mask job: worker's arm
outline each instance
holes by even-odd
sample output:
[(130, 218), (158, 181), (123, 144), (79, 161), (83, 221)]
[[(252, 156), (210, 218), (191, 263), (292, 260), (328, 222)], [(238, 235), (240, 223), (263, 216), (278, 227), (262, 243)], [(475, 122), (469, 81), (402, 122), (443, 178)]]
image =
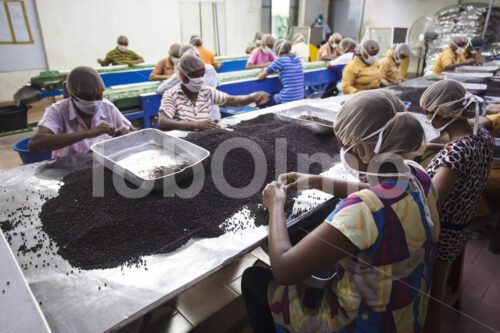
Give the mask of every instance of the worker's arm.
[(316, 18), (314, 22), (310, 25), (310, 28), (314, 28), (314, 27), (317, 22), (318, 18)]
[(167, 79), (172, 75), (167, 75), (155, 74), (151, 73), (150, 76), (150, 81), (162, 81)]
[(360, 190), (369, 188), (369, 184), (358, 182), (351, 182), (336, 178), (333, 178), (316, 175), (306, 174), (295, 172), (280, 175), (278, 179), (279, 183), (283, 185), (287, 193), (291, 193), (311, 189), (316, 189), (339, 198), (345, 198), (351, 194)]
[(263, 203), (267, 208), (269, 212), (269, 233), (268, 238), (270, 259), (273, 276), (278, 284), (285, 285), (301, 282), (312, 274), (318, 273), (327, 267), (331, 267), (337, 262), (343, 258), (353, 254), (357, 251), (357, 247), (345, 236), (337, 229), (325, 221), (303, 238), (299, 243), (294, 246), (291, 244), (287, 228), (284, 212), (284, 207), (286, 194), (282, 186), (277, 181), (267, 185), (263, 192)]
[(259, 74), (258, 78), (259, 82), (261, 80), (264, 80), (269, 74), (265, 71), (263, 71)]
[(246, 66), (244, 67), (247, 69), (266, 68), (272, 63), (268, 62), (264, 64), (255, 65), (247, 62)]
[(48, 152), (63, 148), (86, 139), (99, 136), (103, 134), (107, 134), (111, 136), (115, 136), (116, 131), (115, 127), (107, 123), (102, 123), (95, 127), (87, 130), (71, 133), (64, 133), (56, 134), (48, 128), (43, 126), (39, 126), (37, 132), (31, 139), (28, 144), (28, 148), (30, 152), (35, 153)]
[(220, 69), (223, 65), (223, 62), (217, 62), (213, 64), (214, 67), (216, 71)]
[(463, 66), (469, 65), (473, 65), (477, 62), (476, 61), (475, 59), (470, 59), (465, 61), (457, 63), (452, 64), (454, 63), (449, 64), (444, 67), (444, 71), (453, 71), (457, 68)]
[(128, 61), (127, 65), (128, 64), (131, 67), (140, 63), (143, 63), (144, 61), (145, 60), (141, 57), (138, 58), (140, 59)]
[(187, 130), (191, 131), (198, 130), (206, 130), (218, 128), (220, 127), (216, 124), (208, 120), (206, 121), (189, 121), (175, 120), (168, 118), (163, 112), (159, 112), (159, 129), (164, 131), (173, 130)]
[(438, 193), (438, 199), (441, 206), (444, 203), (448, 196), (452, 191), (454, 187), (457, 180), (458, 176), (455, 172), (448, 168), (444, 166), (440, 166), (437, 170), (435, 174), (432, 179), (432, 183), (433, 183)]
[(258, 105), (266, 104), (269, 100), (270, 94), (260, 91), (248, 95), (234, 96), (228, 95), (227, 98), (226, 103), (220, 107), (226, 107), (230, 106), (233, 107), (238, 107), (247, 105), (252, 103), (256, 103)]
[(342, 80), (342, 93), (345, 94), (352, 94), (357, 92), (358, 91), (353, 85), (356, 77), (354, 72), (348, 69), (343, 71)]

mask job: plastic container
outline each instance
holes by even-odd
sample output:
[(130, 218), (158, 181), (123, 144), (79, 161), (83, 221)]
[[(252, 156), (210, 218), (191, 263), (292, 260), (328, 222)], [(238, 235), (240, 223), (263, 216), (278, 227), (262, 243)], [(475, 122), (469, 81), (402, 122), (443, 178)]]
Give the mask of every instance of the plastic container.
[(18, 152), (19, 155), (24, 164), (28, 164), (42, 161), (51, 159), (51, 152), (43, 153), (32, 153), (28, 151), (28, 143), (31, 138), (29, 137), (24, 139), (23, 139), (14, 144), (13, 149)]
[(9, 105), (5, 106), (0, 106), (0, 130), (9, 131), (27, 128), (27, 114), (28, 106), (21, 106), (19, 107), (15, 105)]

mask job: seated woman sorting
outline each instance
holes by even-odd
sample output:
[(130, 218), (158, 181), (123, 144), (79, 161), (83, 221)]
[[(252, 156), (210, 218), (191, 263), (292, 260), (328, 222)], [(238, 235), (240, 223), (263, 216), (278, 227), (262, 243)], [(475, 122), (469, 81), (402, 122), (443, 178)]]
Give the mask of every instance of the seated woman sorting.
[[(378, 92), (360, 92), (347, 102), (338, 113), (334, 127), (335, 133), (343, 148), (341, 158), (347, 169), (370, 176), (371, 186), (350, 195), (358, 187), (343, 180), (295, 173), (281, 175), (278, 181), (268, 185), (263, 192), (263, 202), (269, 212), (269, 252), (272, 270), (260, 267), (249, 267), (242, 276), (242, 290), (251, 324), (255, 332), (421, 332), (426, 312), (426, 294), (428, 290), (434, 251), (439, 232), (439, 219), (436, 204), (436, 194), (429, 177), (418, 164), (402, 159), (403, 153), (411, 153), (420, 147), (424, 133), (418, 120), (404, 111), (404, 106), (392, 93)], [(316, 188), (347, 199), (341, 201), (329, 217), (294, 246), (290, 242), (283, 209), (287, 192), (297, 189)], [(311, 288), (302, 283), (304, 279), (336, 264), (337, 283), (324, 289)]]
[(379, 88), (384, 82), (378, 66), (376, 63), (377, 55), (379, 51), (379, 43), (373, 40), (368, 40), (358, 45), (356, 51), (356, 55), (352, 61), (344, 67), (342, 79), (342, 90), (343, 94), (352, 94), (362, 90), (367, 90)]
[(264, 104), (268, 102), (269, 98), (269, 94), (262, 92), (256, 92), (249, 95), (241, 96), (232, 96), (205, 85), (204, 83), (205, 65), (201, 59), (191, 54), (184, 54), (176, 66), (176, 74), (181, 82), (168, 90), (163, 95), (159, 111), (160, 116), (159, 128), (162, 130), (206, 130), (218, 127), (217, 123), (211, 120), (219, 119), (218, 115), (211, 114), (211, 105), (230, 106), (238, 107), (247, 105), (251, 103)]
[(70, 96), (48, 107), (38, 125), (37, 131), (28, 144), (29, 151), (35, 153), (52, 151), (52, 158), (88, 151), (93, 144), (120, 135), (125, 134), (130, 130), (135, 130), (131, 124), (111, 102), (103, 98), (104, 84), (99, 74), (93, 69), (89, 67), (77, 67), (70, 72), (66, 82), (66, 92)]

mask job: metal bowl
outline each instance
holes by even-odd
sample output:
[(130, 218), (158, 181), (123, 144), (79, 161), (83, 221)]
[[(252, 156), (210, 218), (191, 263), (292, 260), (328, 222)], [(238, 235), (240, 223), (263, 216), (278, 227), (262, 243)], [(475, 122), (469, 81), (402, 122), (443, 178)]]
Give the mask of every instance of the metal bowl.
[[(322, 135), (325, 134), (333, 134), (333, 122), (334, 122), (336, 117), (337, 111), (331, 110), (315, 107), (308, 105), (303, 105), (284, 110), (274, 113), (275, 118), (279, 120), (294, 123), (298, 125), (306, 128), (313, 132), (313, 133)], [(305, 116), (316, 117), (326, 120), (331, 121), (332, 125), (326, 125), (322, 123), (310, 120), (302, 119), (301, 116)]]
[(456, 72), (465, 73), (492, 73), (496, 72), (499, 68), (500, 66), (495, 66), (486, 65), (482, 66), (463, 66), (456, 68)]
[(480, 83), (485, 82), (494, 75), (492, 74), (494, 73), (466, 73), (448, 72), (444, 72), (444, 75), (445, 79), (451, 79), (463, 82), (470, 83)]

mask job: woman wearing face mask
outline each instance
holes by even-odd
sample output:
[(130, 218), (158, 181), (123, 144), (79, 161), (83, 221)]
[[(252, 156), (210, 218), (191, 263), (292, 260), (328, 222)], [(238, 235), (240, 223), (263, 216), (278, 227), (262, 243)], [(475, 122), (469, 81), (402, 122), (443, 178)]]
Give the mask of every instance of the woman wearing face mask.
[[(344, 160), (347, 168), (354, 168), (356, 172), (364, 172), (368, 166), (376, 165), (372, 178), (373, 186), (350, 184), (343, 180), (295, 173), (281, 175), (278, 181), (268, 185), (263, 192), (263, 202), (269, 212), (269, 252), (272, 270), (260, 267), (251, 267), (244, 272), (242, 279), (242, 292), (254, 332), (280, 332), (420, 332), (424, 321), (428, 288), (434, 250), (439, 232), (439, 222), (434, 191), (430, 178), (421, 167), (398, 156), (418, 149), (424, 136), (423, 130), (418, 120), (406, 112), (403, 103), (390, 93), (362, 92), (347, 102), (338, 113), (334, 127), (335, 133), (347, 153)], [(287, 192), (315, 188), (346, 199), (340, 202), (334, 211), (312, 231), (294, 246), (290, 243), (283, 210)], [(305, 278), (335, 265), (337, 283), (323, 289), (310, 288), (302, 282)]]
[(462, 61), (460, 55), (464, 50), (467, 40), (463, 37), (457, 36), (452, 38), (452, 40), (448, 47), (441, 53), (437, 61), (433, 70), (433, 74), (439, 74), (445, 71), (454, 71), (458, 67), (466, 65), (471, 65), (475, 64), (476, 60), (472, 59)]
[(218, 105), (222, 107), (230, 106), (237, 107), (244, 106), (256, 102), (258, 105), (267, 103), (269, 99), (269, 94), (262, 92), (256, 92), (249, 95), (241, 96), (232, 96), (205, 85), (204, 79), (205, 71), (205, 64), (200, 58), (191, 54), (184, 54), (176, 66), (176, 74), (181, 82), (166, 91), (163, 95), (159, 111), (160, 118), (159, 127), (162, 130), (206, 130), (218, 128), (217, 122), (220, 116), (212, 112), (212, 105)]
[(256, 32), (254, 38), (253, 42), (249, 43), (245, 51), (247, 54), (251, 54), (252, 51), (256, 48), (260, 47), (262, 44), (262, 33), (260, 32)]
[(328, 40), (328, 42), (322, 45), (318, 51), (317, 57), (317, 61), (330, 61), (338, 57), (342, 54), (339, 48), (339, 44), (342, 40), (342, 36), (338, 33), (334, 33)]
[(382, 76), (377, 64), (376, 63), (377, 55), (379, 51), (379, 43), (373, 40), (368, 40), (358, 45), (356, 52), (356, 56), (344, 69), (342, 79), (342, 90), (343, 94), (352, 94), (362, 90), (367, 90), (379, 88), (383, 82)]
[[(427, 171), (436, 187), (441, 205), (441, 233), (436, 252), (436, 261), (432, 278), (432, 286), (431, 297), (437, 301), (430, 301), (429, 309), (425, 332), (439, 332), (441, 315), (441, 311), (439, 301), (444, 301), (446, 282), (450, 265), (463, 251), (470, 234), (471, 221), (488, 178), (493, 151), (493, 143), (491, 137), (487, 131), (478, 127), (481, 99), (468, 93), (459, 82), (452, 80), (443, 80), (433, 84), (424, 92), (420, 100), (420, 107), (427, 113), (427, 117), (432, 126), (446, 132), (450, 138), (449, 142), (434, 158), (427, 167)], [(475, 125), (471, 127), (466, 118), (475, 118)]]
[(38, 129), (30, 141), (28, 147), (30, 151), (35, 153), (52, 151), (52, 158), (88, 151), (92, 144), (126, 133), (130, 130), (134, 130), (133, 126), (111, 102), (103, 98), (104, 84), (99, 74), (93, 69), (89, 67), (77, 67), (70, 72), (66, 81), (65, 90), (70, 96), (48, 107), (38, 125)]
[(156, 81), (165, 80), (172, 76), (174, 72), (174, 67), (180, 57), (180, 53), (181, 45), (175, 43), (170, 46), (169, 52), (169, 56), (159, 61), (158, 63), (151, 73), (149, 79), (152, 81)]
[(405, 58), (409, 57), (410, 50), (407, 44), (401, 43), (394, 46), (392, 54), (388, 55), (383, 59), (379, 63), (379, 68), (382, 74), (382, 78), (390, 84), (397, 84), (405, 80), (401, 74), (400, 65)]
[(253, 50), (248, 60), (246, 65), (246, 69), (264, 68), (270, 65), (275, 59), (275, 57), (272, 51), (275, 41), (274, 37), (271, 35), (265, 35), (263, 38), (263, 44)]

